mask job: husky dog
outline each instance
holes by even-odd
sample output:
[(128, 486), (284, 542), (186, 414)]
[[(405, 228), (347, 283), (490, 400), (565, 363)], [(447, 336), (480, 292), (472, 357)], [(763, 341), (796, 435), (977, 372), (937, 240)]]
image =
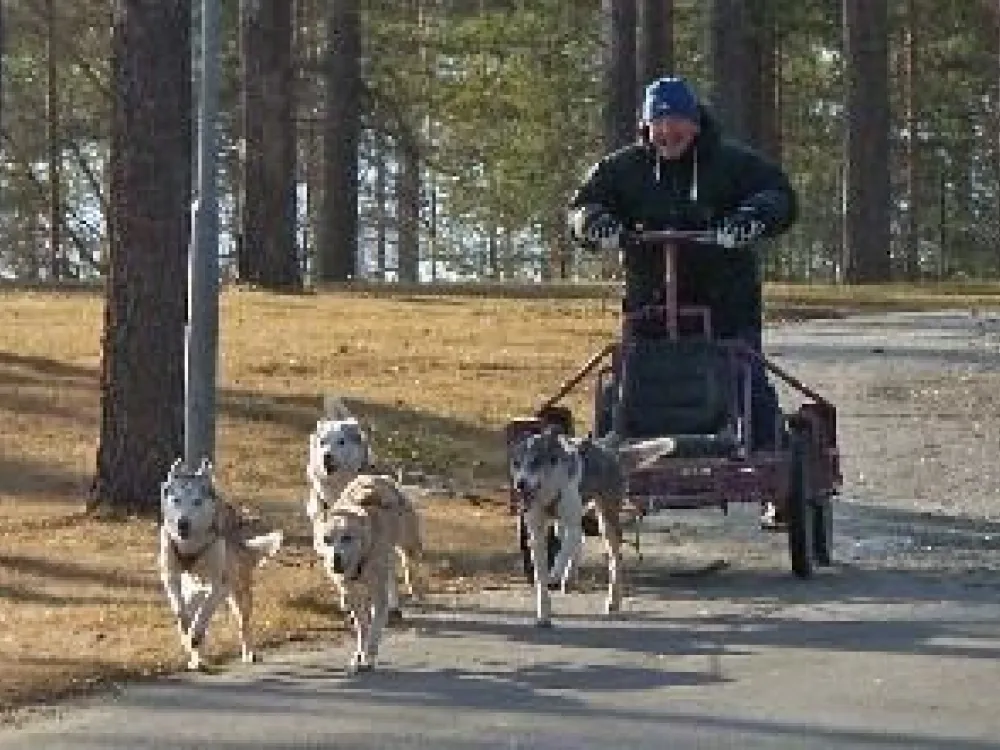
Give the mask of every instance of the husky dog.
[[(309, 492), (306, 502), (306, 514), (313, 523), (321, 514), (330, 509), (346, 486), (360, 474), (376, 474), (374, 459), (368, 434), (340, 398), (330, 396), (325, 399), (325, 416), (318, 420), (309, 438), (309, 453), (306, 472), (309, 483)], [(395, 558), (390, 563), (388, 584), (390, 605), (389, 618), (395, 622), (402, 619), (399, 601)], [(404, 549), (400, 548), (395, 550), (403, 569), (404, 580), (411, 596), (413, 592), (410, 558)], [(404, 497), (405, 502), (409, 507), (409, 500)]]
[[(528, 531), (534, 575), (536, 599), (536, 624), (544, 628), (551, 625), (549, 586), (558, 582), (565, 593), (569, 578), (582, 550), (583, 518), (587, 501), (593, 503), (608, 559), (609, 588), (605, 606), (606, 613), (618, 612), (621, 602), (620, 573), (622, 537), (620, 515), (625, 489), (624, 473), (618, 457), (618, 440), (613, 434), (597, 439), (589, 437), (574, 439), (563, 434), (553, 425), (538, 433), (528, 434), (512, 446), (510, 456), (511, 478)], [(551, 571), (545, 570), (548, 557), (546, 530), (549, 518), (557, 522), (561, 544)]]
[(323, 561), (324, 567), (339, 591), (342, 610), (350, 614), (356, 637), (356, 647), (348, 671), (361, 672), (373, 669), (382, 633), (391, 608), (396, 607), (394, 551), (403, 556), (406, 583), (413, 595), (413, 581), (410, 575), (411, 562), (419, 562), (422, 552), (418, 517), (412, 504), (393, 479), (384, 475), (362, 474), (349, 481), (334, 502), (317, 513), (313, 519), (313, 545)]
[(188, 669), (199, 669), (203, 663), (200, 652), (209, 623), (219, 603), (226, 597), (238, 622), (243, 662), (253, 662), (255, 658), (251, 643), (252, 579), (254, 569), (276, 554), (282, 543), (283, 535), (280, 530), (259, 536), (250, 536), (246, 531), (247, 519), (216, 494), (211, 462), (207, 458), (192, 472), (179, 457), (170, 468), (166, 480), (161, 483), (160, 572), (169, 605), (177, 621), (182, 643), (189, 656)]
[(353, 477), (372, 468), (373, 460), (369, 437), (359, 421), (339, 398), (327, 397), (325, 404), (325, 416), (317, 421), (309, 438), (309, 452), (306, 472), (309, 483), (309, 494), (306, 504), (306, 513), (311, 520), (324, 505), (329, 505)]

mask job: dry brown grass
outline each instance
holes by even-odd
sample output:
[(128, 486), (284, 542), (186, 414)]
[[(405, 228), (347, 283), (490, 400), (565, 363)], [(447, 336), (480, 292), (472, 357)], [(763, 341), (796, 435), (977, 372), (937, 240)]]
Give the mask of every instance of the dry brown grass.
[[(225, 494), (289, 531), (292, 540), (276, 561), (260, 570), (257, 623), (265, 643), (339, 636), (341, 625), (330, 591), (304, 542), (301, 508), (306, 437), (326, 392), (341, 392), (372, 427), (377, 451), (387, 462), (455, 476), (463, 485), (479, 487), (481, 499), (439, 499), (422, 505), (434, 585), (437, 589), (507, 581), (518, 571), (512, 521), (502, 503), (502, 444), (498, 430), (510, 415), (526, 413), (610, 335), (615, 320), (592, 301), (559, 302), (441, 298), (377, 299), (354, 295), (282, 296), (231, 290), (222, 302), (218, 476)], [(155, 571), (155, 526), (151, 521), (102, 522), (79, 515), (95, 461), (99, 401), (97, 387), (102, 299), (95, 294), (9, 292), (0, 297), (0, 312), (7, 324), (0, 332), (0, 587), (4, 636), (0, 644), (0, 706), (11, 706), (110, 678), (158, 673), (181, 667), (182, 658)], [(236, 653), (235, 630), (225, 614), (213, 625), (209, 654), (219, 657)]]
[[(421, 296), (395, 297), (341, 293), (282, 297), (233, 289), (222, 297), (220, 401), (217, 472), (223, 492), (290, 532), (290, 542), (275, 561), (260, 571), (257, 624), (265, 644), (340, 636), (341, 620), (334, 613), (330, 589), (301, 540), (306, 437), (326, 392), (341, 393), (373, 429), (375, 448), (386, 462), (453, 476), (485, 499), (440, 499), (422, 505), (434, 585), (439, 588), (509, 581), (519, 570), (511, 520), (502, 502), (503, 449), (499, 429), (511, 415), (527, 414), (616, 331), (615, 307), (592, 300), (501, 299)], [(155, 571), (155, 527), (151, 521), (102, 522), (79, 515), (95, 462), (99, 403), (97, 388), (102, 298), (93, 290), (68, 293), (8, 291), (0, 299), (0, 507), (0, 590), (3, 637), (0, 641), (0, 706), (11, 706), (109, 678), (159, 673), (181, 667), (182, 658)], [(780, 289), (775, 296), (797, 310), (843, 302), (836, 293)], [(210, 657), (235, 654), (236, 636), (228, 617), (220, 617), (211, 630)], [(589, 410), (590, 393), (585, 388), (569, 402), (583, 422)], [(961, 306), (961, 297), (944, 295), (950, 305)]]

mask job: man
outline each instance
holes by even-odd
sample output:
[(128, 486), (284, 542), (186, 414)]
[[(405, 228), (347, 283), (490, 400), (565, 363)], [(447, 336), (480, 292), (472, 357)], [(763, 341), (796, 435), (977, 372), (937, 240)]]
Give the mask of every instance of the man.
[[(797, 218), (797, 197), (781, 167), (747, 146), (723, 137), (718, 124), (684, 79), (666, 76), (645, 87), (641, 121), (642, 139), (602, 158), (592, 168), (570, 201), (570, 229), (575, 239), (590, 247), (618, 251), (623, 231), (640, 224), (644, 229), (717, 229), (718, 244), (683, 248), (677, 257), (678, 303), (707, 305), (711, 309), (713, 330), (716, 337), (740, 339), (759, 351), (761, 346), (762, 312), (762, 275), (754, 244), (764, 238), (775, 237), (787, 230)], [(663, 280), (663, 254), (659, 247), (630, 247), (625, 254), (625, 311), (634, 312), (648, 304), (658, 302)], [(756, 448), (772, 447), (779, 410), (776, 394), (760, 365), (753, 372), (754, 407), (752, 421)]]

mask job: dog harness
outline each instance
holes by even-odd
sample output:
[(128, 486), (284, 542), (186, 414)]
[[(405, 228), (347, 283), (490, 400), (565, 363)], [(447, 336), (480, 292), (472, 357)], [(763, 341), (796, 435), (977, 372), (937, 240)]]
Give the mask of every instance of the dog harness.
[(211, 546), (220, 539), (220, 535), (217, 522), (213, 520), (213, 524), (208, 528), (211, 535), (209, 539), (202, 547), (195, 551), (190, 553), (182, 553), (173, 539), (170, 540), (172, 550), (180, 565), (183, 572), (190, 573), (198, 561)]

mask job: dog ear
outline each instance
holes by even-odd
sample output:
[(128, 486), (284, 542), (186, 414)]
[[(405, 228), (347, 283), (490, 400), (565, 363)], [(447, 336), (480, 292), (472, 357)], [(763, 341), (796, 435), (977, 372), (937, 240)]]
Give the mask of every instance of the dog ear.
[(552, 424), (547, 424), (542, 431), (542, 437), (546, 445), (553, 446), (557, 445), (559, 441), (559, 436), (561, 432), (560, 428), (556, 425)]
[(167, 477), (167, 482), (173, 481), (182, 468), (184, 464), (184, 459), (178, 456), (172, 464), (169, 469)]
[(212, 462), (208, 456), (204, 456), (196, 473), (201, 476), (204, 476), (210, 479), (212, 478), (213, 466)]
[(324, 400), (324, 408), (327, 418), (334, 420), (341, 421), (353, 418), (352, 414), (342, 399), (336, 396), (327, 395)]

